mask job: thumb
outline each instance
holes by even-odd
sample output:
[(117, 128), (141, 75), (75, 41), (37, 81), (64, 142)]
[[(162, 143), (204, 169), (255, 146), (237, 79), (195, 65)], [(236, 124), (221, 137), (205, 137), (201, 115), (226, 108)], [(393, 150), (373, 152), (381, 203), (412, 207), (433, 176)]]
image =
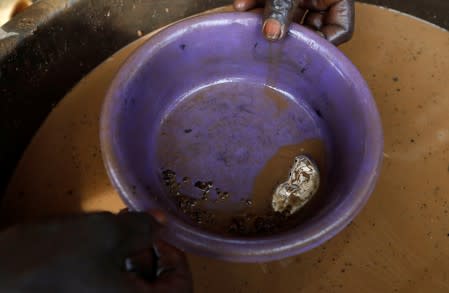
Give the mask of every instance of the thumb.
[(267, 39), (272, 41), (282, 39), (285, 35), (288, 29), (288, 27), (292, 21), (297, 4), (297, 0), (267, 0), (265, 8), (265, 19), (263, 27), (263, 33)]

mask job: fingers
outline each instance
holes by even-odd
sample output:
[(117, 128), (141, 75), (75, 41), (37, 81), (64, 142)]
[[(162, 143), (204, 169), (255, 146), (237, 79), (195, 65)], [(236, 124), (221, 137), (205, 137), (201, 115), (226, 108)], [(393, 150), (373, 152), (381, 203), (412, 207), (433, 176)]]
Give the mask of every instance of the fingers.
[(263, 5), (264, 1), (262, 0), (234, 0), (234, 4), (233, 2), (234, 8), (238, 11), (247, 11), (253, 9), (257, 7), (261, 7)]
[[(155, 222), (154, 218), (160, 223), (165, 223), (166, 219), (165, 215), (159, 211), (152, 211), (150, 216), (146, 213), (122, 213), (118, 216), (123, 229), (131, 229), (130, 236), (123, 245), (122, 250), (127, 257), (125, 263), (125, 268), (128, 273), (126, 277), (136, 289), (136, 292), (149, 292), (154, 293), (161, 292), (168, 293), (172, 292), (187, 293), (193, 292), (192, 279), (190, 270), (184, 254), (175, 248), (159, 240), (153, 245), (154, 249), (149, 247), (153, 241), (157, 240), (153, 233), (159, 229), (159, 224)], [(136, 235), (142, 233), (141, 237)]]
[(299, 5), (307, 10), (318, 11), (323, 11), (327, 10), (331, 5), (341, 0), (299, 0), (298, 6)]
[(263, 25), (262, 31), (266, 39), (273, 41), (277, 40), (281, 38), (281, 36), (285, 35), (285, 25), (282, 25), (278, 20), (270, 18), (266, 19)]
[(297, 5), (297, 0), (268, 0), (265, 7), (265, 21), (263, 27), (263, 32), (266, 38), (273, 41), (283, 38), (286, 34), (288, 27), (293, 20)]
[[(352, 37), (354, 29), (354, 0), (252, 0), (234, 0), (234, 6), (237, 11), (245, 11), (262, 6), (265, 2), (265, 19), (262, 30), (265, 37), (269, 40), (273, 41), (281, 39), (286, 35), (289, 26), (292, 21), (300, 23), (303, 21), (304, 25), (315, 31), (328, 40), (336, 45), (346, 42)], [(307, 14), (304, 20), (303, 19), (307, 10)]]
[(321, 31), (329, 41), (337, 45), (341, 44), (347, 41), (352, 37), (354, 29), (354, 0), (342, 0), (331, 6), (327, 15), (324, 19), (324, 23)]
[(292, 18), (292, 22), (295, 22), (299, 24), (303, 22), (303, 19), (307, 11), (307, 10), (299, 6), (295, 9), (295, 11)]
[(352, 36), (354, 29), (354, 0), (331, 0), (311, 1), (303, 0), (302, 6), (310, 10), (304, 21), (304, 25), (319, 33), (328, 40), (334, 44), (337, 45), (341, 44), (349, 40)]
[(303, 24), (307, 27), (313, 30), (318, 31), (323, 27), (323, 24), (325, 16), (325, 12), (319, 12), (309, 12), (304, 20)]

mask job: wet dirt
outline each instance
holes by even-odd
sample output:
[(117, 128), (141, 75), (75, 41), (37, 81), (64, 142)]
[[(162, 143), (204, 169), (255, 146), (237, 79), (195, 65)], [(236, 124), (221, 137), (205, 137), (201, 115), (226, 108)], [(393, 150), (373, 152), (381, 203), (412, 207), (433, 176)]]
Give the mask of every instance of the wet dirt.
[[(215, 187), (213, 181), (202, 181), (186, 180), (184, 174), (178, 174), (171, 170), (164, 170), (161, 174), (170, 196), (176, 201), (177, 206), (193, 223), (213, 232), (243, 236), (251, 236), (281, 232), (293, 228), (313, 214), (314, 207), (323, 195), (326, 186), (327, 172), (325, 146), (321, 140), (311, 139), (298, 144), (289, 145), (279, 148), (278, 152), (268, 160), (255, 179), (251, 194), (246, 198), (228, 201), (234, 196), (219, 187)], [(288, 173), (294, 158), (299, 155), (305, 155), (313, 159), (321, 170), (320, 175), (321, 184), (317, 193), (310, 202), (303, 207), (299, 212), (293, 215), (273, 211), (271, 202), (274, 189), (288, 177)], [(202, 193), (202, 197), (193, 196), (182, 192), (183, 185), (192, 185)]]

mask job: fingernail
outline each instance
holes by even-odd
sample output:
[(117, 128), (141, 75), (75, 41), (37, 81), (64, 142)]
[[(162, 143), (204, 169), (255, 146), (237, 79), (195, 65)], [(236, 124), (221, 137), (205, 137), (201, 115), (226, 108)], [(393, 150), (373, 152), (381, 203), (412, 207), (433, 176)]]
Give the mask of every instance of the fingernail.
[(240, 11), (245, 11), (246, 9), (246, 3), (243, 1), (236, 1), (235, 0), (234, 5), (235, 10)]
[(269, 19), (265, 20), (263, 27), (263, 33), (268, 40), (277, 40), (280, 38), (282, 31), (282, 26), (280, 22), (274, 19)]
[(151, 210), (149, 212), (159, 224), (165, 224), (167, 219), (166, 220), (166, 216), (162, 211), (156, 210)]

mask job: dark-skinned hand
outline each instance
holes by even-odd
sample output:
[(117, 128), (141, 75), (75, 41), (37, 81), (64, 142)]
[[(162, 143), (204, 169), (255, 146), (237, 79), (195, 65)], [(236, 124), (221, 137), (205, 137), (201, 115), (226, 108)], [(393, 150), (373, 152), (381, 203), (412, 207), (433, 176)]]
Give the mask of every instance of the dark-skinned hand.
[(176, 249), (156, 239), (159, 225), (151, 216), (145, 213), (129, 213), (116, 215), (109, 213), (99, 213), (76, 216), (46, 223), (17, 225), (0, 232), (0, 292), (81, 292), (114, 293), (143, 292), (147, 293), (174, 292), (192, 292), (192, 283), (190, 271), (184, 255)]
[(288, 27), (291, 22), (297, 22), (313, 30), (334, 44), (339, 45), (351, 39), (354, 29), (354, 0), (234, 0), (234, 6), (237, 11), (244, 11), (265, 6), (265, 20), (263, 28), (263, 32), (266, 38), (273, 41), (283, 38), (288, 30)]

